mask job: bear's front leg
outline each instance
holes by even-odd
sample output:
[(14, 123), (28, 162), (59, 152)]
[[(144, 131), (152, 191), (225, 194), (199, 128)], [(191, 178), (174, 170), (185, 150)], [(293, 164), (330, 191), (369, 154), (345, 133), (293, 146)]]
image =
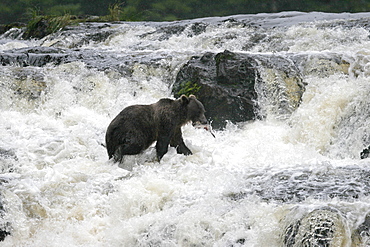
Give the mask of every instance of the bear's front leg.
[(181, 128), (177, 128), (171, 140), (170, 145), (171, 147), (175, 147), (177, 151), (178, 154), (191, 155), (192, 153), (190, 149), (186, 146), (183, 140), (182, 135)]

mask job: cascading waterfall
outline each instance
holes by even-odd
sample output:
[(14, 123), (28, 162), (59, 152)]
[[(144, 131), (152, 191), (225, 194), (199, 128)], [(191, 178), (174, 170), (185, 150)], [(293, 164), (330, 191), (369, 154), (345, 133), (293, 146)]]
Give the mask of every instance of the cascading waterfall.
[[(0, 230), (9, 233), (1, 244), (7, 246), (365, 246), (369, 238), (370, 186), (370, 163), (368, 159), (360, 159), (360, 152), (370, 145), (370, 122), (369, 31), (370, 13), (346, 14), (284, 12), (276, 14), (244, 15), (158, 23), (145, 22), (89, 23), (73, 26), (39, 40), (21, 40), (17, 29), (10, 30), (0, 37), (0, 136)], [(193, 56), (201, 56), (207, 52), (219, 53), (226, 50), (255, 56), (261, 80), (255, 85), (261, 119), (239, 123), (228, 122), (223, 130), (215, 130), (216, 139), (206, 131), (187, 125), (183, 127), (183, 137), (193, 156), (178, 155), (172, 147), (159, 163), (155, 161), (155, 150), (153, 146), (141, 154), (130, 158), (131, 172), (109, 161), (104, 145), (105, 130), (112, 119), (127, 105), (152, 103), (163, 97), (173, 97), (171, 89), (179, 70)], [(265, 65), (263, 61), (274, 56), (277, 66)], [(305, 88), (302, 96), (295, 94), (296, 83)]]

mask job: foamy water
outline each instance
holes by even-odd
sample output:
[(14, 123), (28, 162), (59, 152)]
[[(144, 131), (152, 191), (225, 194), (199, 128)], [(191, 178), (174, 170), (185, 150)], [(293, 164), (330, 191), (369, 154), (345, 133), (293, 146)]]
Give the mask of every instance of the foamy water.
[[(369, 143), (370, 86), (368, 65), (370, 60), (369, 31), (362, 27), (324, 26), (328, 21), (301, 24), (295, 23), (283, 28), (263, 30), (267, 38), (249, 46), (259, 30), (250, 26), (236, 25), (226, 21), (223, 25), (208, 25), (202, 33), (189, 35), (189, 28), (164, 40), (152, 25), (121, 23), (109, 28), (115, 31), (103, 42), (84, 43), (80, 48), (116, 52), (119, 56), (148, 53), (161, 58), (157, 66), (139, 63), (134, 65), (131, 75), (123, 76), (115, 71), (100, 71), (80, 62), (39, 67), (4, 66), (0, 68), (0, 148), (13, 151), (17, 157), (0, 160), (7, 167), (0, 176), (1, 188), (6, 215), (4, 221), (10, 222), (11, 234), (0, 245), (5, 246), (264, 246), (281, 246), (286, 223), (285, 219), (294, 208), (306, 213), (313, 209), (329, 206), (339, 210), (345, 219), (345, 246), (351, 246), (350, 232), (360, 225), (370, 209), (369, 195), (358, 174), (345, 169), (370, 171), (370, 161), (360, 159), (360, 153)], [(159, 163), (154, 161), (155, 149), (151, 147), (141, 155), (128, 158), (126, 165), (132, 167), (131, 172), (109, 161), (104, 144), (105, 131), (111, 120), (125, 107), (132, 104), (150, 104), (164, 97), (171, 97), (171, 86), (178, 70), (192, 55), (200, 55), (207, 51), (220, 52), (226, 49), (236, 52), (267, 54), (274, 52), (280, 55), (295, 53), (310, 54), (324, 54), (336, 53), (349, 63), (348, 73), (342, 73), (340, 69), (317, 62), (312, 66), (321, 70), (309, 70), (302, 78), (307, 85), (300, 107), (287, 118), (282, 119), (272, 112), (262, 121), (234, 124), (229, 122), (224, 130), (215, 130), (215, 139), (209, 132), (187, 125), (182, 128), (185, 142), (194, 154), (190, 156), (178, 155), (172, 147)], [(0, 51), (41, 45), (68, 48), (79, 40), (78, 33), (73, 35), (57, 35), (41, 41), (28, 41), (5, 39), (0, 43)], [(313, 193), (308, 189), (299, 191), (297, 199), (286, 196), (292, 192), (293, 177), (302, 174), (310, 174), (313, 178), (328, 177), (328, 181), (313, 180), (310, 186), (322, 188)], [(325, 188), (333, 185), (338, 190), (338, 194), (359, 187), (359, 198), (326, 195)], [(341, 178), (352, 175), (353, 184)], [(294, 175), (284, 181), (286, 174)]]

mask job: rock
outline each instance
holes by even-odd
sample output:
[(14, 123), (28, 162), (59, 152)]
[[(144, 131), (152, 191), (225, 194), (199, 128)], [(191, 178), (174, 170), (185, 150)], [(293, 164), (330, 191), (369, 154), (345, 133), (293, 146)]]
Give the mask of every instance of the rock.
[(366, 148), (360, 153), (361, 160), (362, 159), (364, 159), (369, 157), (370, 151), (370, 146)]
[(173, 90), (175, 97), (178, 97), (182, 94), (195, 94), (205, 107), (207, 117), (211, 118), (213, 127), (217, 129), (225, 126), (227, 120), (235, 122), (241, 122), (253, 119), (255, 118), (255, 109), (256, 105), (255, 101), (257, 96), (254, 87), (256, 78), (260, 78), (256, 69), (257, 65), (253, 59), (226, 51), (218, 54), (212, 53), (206, 53), (200, 57), (194, 57), (185, 64), (180, 70), (177, 75)]
[[(19, 29), (23, 28), (27, 25), (25, 23), (17, 22), (13, 22), (15, 23), (5, 24), (0, 24), (0, 34), (3, 34), (9, 31), (9, 30), (14, 28)], [(8, 37), (7, 35), (6, 37)]]
[(298, 218), (296, 216), (301, 214), (297, 209), (292, 211), (291, 214), (287, 216), (286, 220), (292, 220), (284, 230), (283, 241), (283, 246), (290, 247), (311, 247), (318, 246), (333, 247), (348, 246), (350, 239), (350, 235), (349, 230), (346, 225), (346, 219), (341, 215), (339, 211), (333, 208), (325, 207), (324, 208), (316, 209), (308, 213), (304, 213), (302, 217)]
[(365, 217), (363, 222), (359, 225), (357, 229), (353, 232), (352, 237), (353, 246), (369, 246), (370, 244), (370, 213), (367, 213)]
[(64, 50), (60, 49), (53, 48), (47, 47), (36, 47), (32, 48), (24, 48), (16, 49), (9, 51), (2, 52), (0, 55), (0, 64), (4, 66), (9, 65), (17, 65), (23, 67), (32, 66), (41, 67), (46, 65), (50, 63), (57, 65), (63, 63), (68, 62), (67, 57), (68, 59), (70, 55), (64, 53)]
[[(6, 212), (3, 204), (2, 197), (3, 197), (1, 192), (0, 195), (0, 241), (3, 241), (7, 235), (10, 235), (10, 224), (11, 223), (7, 222), (5, 215), (6, 217)], [(7, 182), (7, 181), (0, 178), (0, 191), (3, 189), (2, 186), (3, 183)], [(1, 161), (1, 156), (3, 156), (2, 151), (2, 149), (0, 149), (0, 163)], [(5, 155), (7, 155), (6, 153)], [(12, 155), (11, 153), (10, 155)]]
[(350, 63), (345, 60), (343, 55), (331, 53), (322, 54), (306, 53), (277, 55), (272, 54), (235, 53), (226, 50), (220, 53), (207, 52), (201, 56), (193, 56), (179, 71), (173, 86), (173, 93), (177, 97), (183, 94), (195, 94), (204, 105), (207, 111), (207, 115), (212, 121), (213, 127), (217, 129), (223, 128), (227, 120), (237, 123), (271, 116), (278, 119), (286, 119), (299, 107), (306, 85), (303, 79), (306, 76), (317, 76), (323, 78), (339, 73), (348, 74)]
[[(0, 174), (8, 173), (9, 172), (13, 172), (15, 168), (14, 167), (14, 162), (17, 161), (17, 157), (15, 153), (11, 150), (0, 148), (0, 165), (1, 163), (0, 170)], [(2, 182), (1, 178), (0, 177), (0, 186)]]
[[(227, 120), (237, 123), (264, 117), (272, 112), (279, 112), (279, 114), (291, 114), (299, 105), (304, 89), (304, 85), (300, 76), (299, 70), (295, 65), (292, 60), (286, 58), (273, 55), (267, 55), (236, 53), (226, 51), (217, 54), (209, 52), (200, 57), (192, 57), (180, 70), (177, 75), (173, 88), (174, 95), (178, 97), (182, 94), (195, 94), (199, 100), (203, 103), (207, 111), (207, 115), (212, 121), (212, 126), (217, 129), (222, 128), (226, 125)], [(264, 109), (260, 109), (260, 105), (268, 105)]]
[(162, 41), (167, 40), (174, 35), (179, 35), (183, 33), (185, 30), (187, 37), (192, 37), (200, 34), (206, 31), (208, 24), (201, 22), (187, 23), (177, 22), (173, 22), (175, 23), (170, 23), (161, 27), (159, 27), (154, 31), (146, 33), (145, 33), (139, 36), (142, 38), (152, 36), (157, 36), (159, 41)]
[(71, 19), (74, 17), (67, 14), (66, 15), (60, 16), (36, 16), (31, 19), (28, 23), (25, 31), (22, 36), (23, 39), (32, 39), (30, 38), (40, 39), (50, 34), (60, 30), (72, 23)]
[(5, 212), (1, 199), (1, 193), (0, 195), (0, 241), (2, 241), (4, 240), (6, 236), (10, 235), (10, 224), (5, 219), (4, 221)]
[(370, 170), (357, 166), (349, 166), (345, 167), (339, 167), (321, 171), (314, 171), (306, 169), (284, 170), (268, 176), (264, 172), (260, 174), (256, 174), (255, 179), (241, 188), (241, 192), (233, 193), (227, 195), (234, 200), (239, 200), (245, 198), (250, 195), (255, 195), (260, 197), (264, 201), (271, 202), (290, 203), (303, 202), (309, 198), (313, 198), (318, 200), (323, 199), (328, 199), (337, 198), (338, 200), (351, 201), (370, 195)]
[(79, 61), (85, 64), (87, 68), (93, 68), (102, 71), (107, 71), (114, 70), (125, 76), (131, 76), (134, 67), (138, 64), (154, 68), (161, 67), (164, 59), (171, 59), (171, 56), (160, 53), (153, 55), (153, 52), (141, 52), (138, 54), (125, 54), (125, 56), (121, 56), (114, 52), (106, 51), (97, 51), (90, 49), (65, 49), (49, 47), (35, 47), (31, 48), (22, 48), (5, 51), (0, 54), (0, 65), (7, 66), (30, 67), (43, 67), (49, 65), (57, 65)]

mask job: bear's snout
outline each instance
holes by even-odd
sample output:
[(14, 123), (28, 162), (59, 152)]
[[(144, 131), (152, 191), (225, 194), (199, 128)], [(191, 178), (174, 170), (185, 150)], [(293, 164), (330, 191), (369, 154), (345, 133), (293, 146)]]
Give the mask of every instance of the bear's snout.
[(203, 115), (201, 120), (200, 121), (201, 124), (208, 124), (208, 121), (204, 115)]
[(199, 125), (208, 125), (209, 123), (205, 116), (203, 114), (203, 116), (195, 121), (192, 121), (192, 125), (194, 126)]

